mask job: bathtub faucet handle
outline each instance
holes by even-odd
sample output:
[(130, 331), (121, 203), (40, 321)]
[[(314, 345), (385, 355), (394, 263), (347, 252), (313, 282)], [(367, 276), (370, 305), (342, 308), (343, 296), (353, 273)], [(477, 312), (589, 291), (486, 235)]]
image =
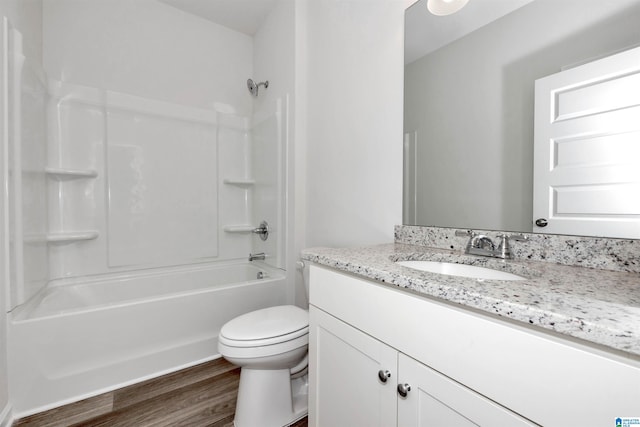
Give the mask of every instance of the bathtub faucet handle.
[(263, 220), (258, 227), (252, 230), (252, 232), (259, 235), (261, 239), (261, 240), (266, 241), (269, 235), (269, 227), (267, 222)]
[(260, 260), (265, 260), (265, 258), (266, 256), (264, 252), (260, 253), (254, 253), (256, 254), (250, 253), (249, 257), (249, 261)]

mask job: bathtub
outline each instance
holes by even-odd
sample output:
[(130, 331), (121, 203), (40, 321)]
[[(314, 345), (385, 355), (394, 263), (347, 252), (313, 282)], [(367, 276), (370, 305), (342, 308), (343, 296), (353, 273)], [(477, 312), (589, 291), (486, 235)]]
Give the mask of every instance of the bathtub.
[(286, 285), (284, 273), (261, 263), (238, 262), (219, 265), (191, 266), (144, 273), (114, 275), (106, 278), (65, 279), (52, 282), (28, 302), (11, 313), (9, 329), (10, 384), (12, 391), (14, 415), (20, 417), (75, 401), (219, 357), (217, 350), (217, 335), (222, 325), (231, 318), (252, 310), (285, 303)]

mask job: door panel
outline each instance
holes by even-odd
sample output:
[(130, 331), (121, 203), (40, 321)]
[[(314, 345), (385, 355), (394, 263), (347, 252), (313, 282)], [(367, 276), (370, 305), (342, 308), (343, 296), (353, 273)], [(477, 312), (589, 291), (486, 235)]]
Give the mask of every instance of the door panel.
[[(555, 74), (536, 81), (535, 131), (534, 146), (534, 232), (640, 238), (640, 130), (640, 47)], [(543, 228), (535, 225), (535, 221), (540, 218), (547, 219), (548, 225)]]

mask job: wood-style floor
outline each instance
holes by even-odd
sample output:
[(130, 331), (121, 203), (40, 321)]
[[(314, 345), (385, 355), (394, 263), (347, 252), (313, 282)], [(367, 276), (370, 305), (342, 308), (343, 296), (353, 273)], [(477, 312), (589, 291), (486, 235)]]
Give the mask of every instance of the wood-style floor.
[[(100, 395), (78, 402), (20, 419), (13, 423), (13, 427), (159, 427), (166, 426), (177, 427), (181, 426), (198, 427), (233, 427), (233, 421), (240, 373), (240, 369), (221, 358), (216, 360)], [(307, 427), (307, 418), (296, 423), (291, 427)]]

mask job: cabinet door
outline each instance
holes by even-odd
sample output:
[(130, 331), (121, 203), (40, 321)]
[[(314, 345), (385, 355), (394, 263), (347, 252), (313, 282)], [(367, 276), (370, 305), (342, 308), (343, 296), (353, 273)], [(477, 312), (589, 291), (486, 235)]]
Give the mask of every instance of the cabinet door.
[(406, 397), (399, 397), (398, 406), (398, 427), (412, 426), (436, 427), (443, 426), (461, 427), (474, 426), (532, 426), (537, 425), (528, 421), (432, 369), (403, 354), (399, 354), (399, 384), (409, 384), (411, 388)]
[[(309, 413), (309, 426), (314, 427), (387, 427), (396, 425), (397, 400), (395, 391), (397, 383), (397, 351), (373, 338), (312, 306), (310, 310)], [(379, 371), (388, 371), (390, 376), (383, 382), (379, 377)]]

